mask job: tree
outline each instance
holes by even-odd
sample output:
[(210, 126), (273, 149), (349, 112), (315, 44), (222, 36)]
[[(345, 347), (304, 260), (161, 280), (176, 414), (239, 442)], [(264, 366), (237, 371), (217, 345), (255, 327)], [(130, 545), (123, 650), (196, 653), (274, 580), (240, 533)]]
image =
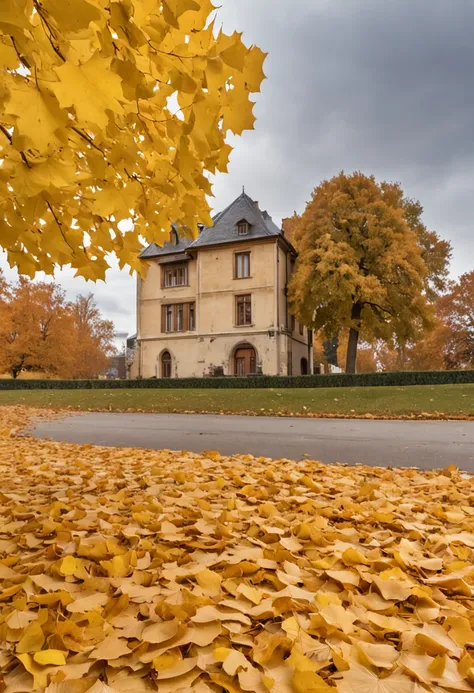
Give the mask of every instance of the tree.
[(297, 225), (294, 240), (299, 255), (289, 289), (291, 310), (300, 322), (316, 330), (322, 330), (330, 338), (345, 328), (349, 329), (346, 369), (349, 373), (355, 372), (359, 337), (370, 344), (380, 339), (387, 341), (395, 337), (402, 343), (415, 339), (433, 322), (427, 296), (429, 290), (430, 270), (422, 255), (422, 247), (416, 232), (408, 224), (403, 203), (403, 193), (397, 185), (378, 184), (373, 176), (369, 177), (357, 172), (349, 176), (342, 173), (317, 187)]
[(0, 271), (0, 372), (8, 372), (16, 379), (23, 370), (39, 371), (51, 376), (65, 378), (95, 378), (104, 370), (113, 351), (114, 324), (103, 319), (92, 296), (78, 296), (74, 303), (67, 302), (62, 288), (54, 283), (41, 282), (35, 283), (21, 276), (17, 284), (9, 284)]
[(70, 378), (94, 378), (106, 368), (109, 356), (113, 353), (114, 326), (112, 322), (103, 319), (91, 293), (87, 296), (79, 295), (71, 306), (73, 321), (73, 337), (75, 345), (75, 357), (71, 369)]
[(423, 208), (420, 202), (404, 197), (400, 185), (383, 182), (381, 186), (385, 200), (394, 206), (403, 208), (405, 219), (408, 225), (416, 234), (422, 257), (427, 269), (425, 288), (426, 295), (430, 300), (434, 300), (448, 287), (449, 266), (452, 255), (452, 246), (450, 242), (440, 238), (436, 232), (428, 229), (422, 220)]
[(121, 265), (141, 272), (143, 268), (136, 255), (143, 238), (148, 243), (165, 241), (173, 221), (179, 224), (190, 234), (197, 234), (197, 222), (212, 224), (206, 196), (211, 194), (209, 174), (226, 171), (231, 147), (225, 141), (229, 132), (239, 135), (254, 124), (252, 93), (260, 91), (265, 55), (258, 47), (246, 48), (239, 34), (215, 33), (212, 0), (167, 0), (162, 2), (101, 0), (2, 0), (0, 15), (0, 158), (0, 244), (7, 252), (9, 264), (32, 278), (39, 269), (51, 275), (56, 267), (71, 264), (77, 275), (90, 279), (104, 278), (108, 266), (105, 255), (115, 252)]
[(423, 337), (418, 341), (402, 345), (392, 342), (377, 345), (377, 359), (382, 371), (404, 371), (443, 370), (445, 366), (445, 347), (450, 334), (449, 328), (440, 320), (436, 320), (434, 327), (425, 333)]
[(448, 330), (444, 351), (445, 367), (449, 369), (462, 368), (474, 368), (474, 270), (461, 276), (457, 282), (451, 284), (449, 292), (437, 301), (437, 314)]
[(282, 220), (282, 229), (285, 236), (290, 243), (295, 244), (295, 235), (300, 219), (299, 215), (294, 210), (293, 216), (286, 218)]
[[(378, 369), (378, 365), (377, 350), (371, 345), (363, 343), (359, 343), (357, 353), (356, 368), (357, 372), (376, 372)], [(349, 339), (349, 330), (346, 329), (340, 332), (338, 355), (339, 364), (345, 364), (347, 361), (347, 354)]]
[(0, 326), (0, 370), (11, 374), (14, 379), (24, 370), (39, 370), (47, 373), (60, 376), (66, 375), (70, 364), (72, 351), (70, 341), (72, 323), (64, 292), (61, 288), (53, 283), (33, 283), (22, 277), (14, 287), (3, 281), (3, 289), (0, 308), (1, 319)]

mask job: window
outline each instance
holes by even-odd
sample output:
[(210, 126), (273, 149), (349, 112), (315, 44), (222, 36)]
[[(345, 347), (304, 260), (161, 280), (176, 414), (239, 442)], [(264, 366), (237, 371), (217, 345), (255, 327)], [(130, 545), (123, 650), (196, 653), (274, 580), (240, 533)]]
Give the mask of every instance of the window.
[(168, 333), (190, 331), (195, 331), (195, 303), (180, 303), (178, 304), (169, 304), (162, 307), (162, 332)]
[(165, 307), (166, 319), (166, 327), (165, 331), (168, 332), (173, 332), (174, 330), (174, 317), (173, 312), (174, 314), (173, 305), (169, 305)]
[(294, 315), (291, 315), (291, 331), (294, 332), (296, 327), (296, 320)]
[(236, 297), (237, 319), (237, 326), (250, 326), (252, 323), (251, 298), (251, 295), (242, 295)]
[(250, 252), (244, 252), (240, 253), (235, 253), (235, 278), (238, 279), (246, 278), (250, 277)]
[(241, 236), (247, 235), (249, 230), (249, 225), (247, 221), (243, 220), (242, 221), (238, 223), (237, 227), (238, 231), (238, 235)]
[(299, 326), (299, 334), (302, 335), (304, 334), (304, 327), (302, 323), (300, 321)]
[(169, 288), (187, 285), (187, 265), (178, 265), (175, 267), (170, 268), (168, 267), (164, 268), (164, 279), (163, 284), (164, 288)]
[(181, 333), (184, 329), (184, 305), (179, 303), (176, 307), (176, 330)]

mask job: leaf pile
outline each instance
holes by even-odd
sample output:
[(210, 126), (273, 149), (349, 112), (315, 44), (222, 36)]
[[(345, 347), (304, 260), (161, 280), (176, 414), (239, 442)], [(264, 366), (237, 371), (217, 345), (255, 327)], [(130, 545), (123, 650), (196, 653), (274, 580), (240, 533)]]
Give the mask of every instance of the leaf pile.
[(8, 430), (16, 420), (23, 425), (24, 410), (0, 410), (0, 430), (0, 664), (2, 693), (20, 693), (33, 690), (60, 693), (222, 692), (285, 693), (439, 693), (474, 690), (474, 614), (472, 607), (474, 581), (474, 485), (471, 477), (451, 467), (442, 472), (323, 465), (315, 461), (294, 462), (245, 456), (223, 457), (214, 451), (201, 455), (163, 451), (108, 449), (10, 437)]

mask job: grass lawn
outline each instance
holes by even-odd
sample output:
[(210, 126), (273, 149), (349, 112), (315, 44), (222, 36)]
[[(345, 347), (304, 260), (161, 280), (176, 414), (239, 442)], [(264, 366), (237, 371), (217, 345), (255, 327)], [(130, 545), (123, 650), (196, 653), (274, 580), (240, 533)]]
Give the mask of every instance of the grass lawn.
[(27, 405), (36, 407), (69, 408), (80, 410), (134, 410), (156, 412), (197, 412), (267, 414), (315, 414), (343, 416), (372, 414), (376, 416), (400, 416), (424, 414), (444, 414), (453, 416), (474, 415), (474, 384), (426, 386), (295, 389), (208, 390), (191, 389), (69, 390), (0, 391), (0, 405)]

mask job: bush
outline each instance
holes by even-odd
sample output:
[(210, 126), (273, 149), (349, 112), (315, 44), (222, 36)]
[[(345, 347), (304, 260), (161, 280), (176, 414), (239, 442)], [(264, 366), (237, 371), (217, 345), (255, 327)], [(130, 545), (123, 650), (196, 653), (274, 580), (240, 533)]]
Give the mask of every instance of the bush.
[(474, 370), (467, 371), (432, 371), (377, 373), (343, 374), (303, 376), (268, 376), (193, 378), (171, 379), (103, 380), (51, 380), (47, 379), (33, 380), (0, 380), (0, 390), (66, 389), (189, 389), (226, 389), (293, 388), (349, 387), (459, 384), (474, 383)]

